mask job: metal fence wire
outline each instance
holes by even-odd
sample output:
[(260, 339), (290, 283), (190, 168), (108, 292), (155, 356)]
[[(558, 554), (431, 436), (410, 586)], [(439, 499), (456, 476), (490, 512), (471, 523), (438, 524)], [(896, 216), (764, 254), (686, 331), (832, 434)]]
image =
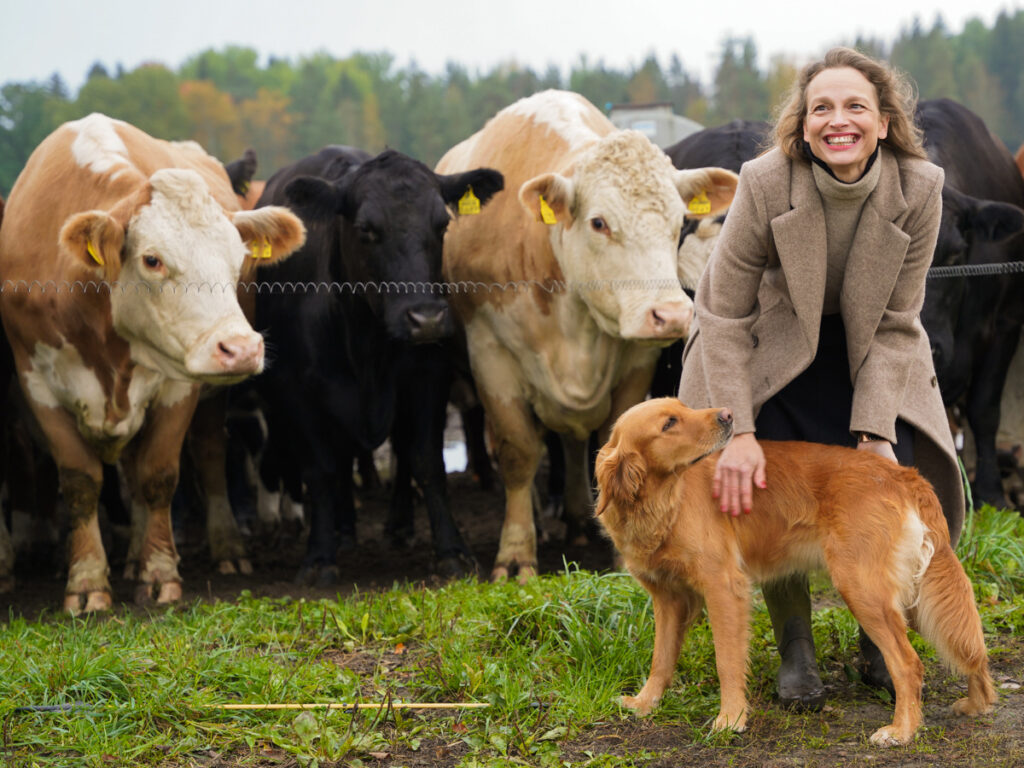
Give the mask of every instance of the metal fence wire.
[[(524, 291), (538, 289), (550, 294), (570, 292), (588, 292), (610, 288), (651, 291), (678, 287), (678, 281), (669, 279), (596, 280), (592, 281), (538, 280), (523, 280), (498, 282), (466, 281), (451, 282), (399, 281), (374, 282), (271, 281), (228, 282), (224, 283), (165, 281), (159, 283), (108, 281), (74, 281), (4, 280), (0, 286), (0, 293), (24, 292), (83, 293), (150, 293), (171, 291), (175, 294), (231, 293), (278, 294), (415, 294), (448, 295), (481, 292)], [(928, 279), (993, 276), (1024, 273), (1024, 262), (959, 265), (931, 267), (926, 275)]]

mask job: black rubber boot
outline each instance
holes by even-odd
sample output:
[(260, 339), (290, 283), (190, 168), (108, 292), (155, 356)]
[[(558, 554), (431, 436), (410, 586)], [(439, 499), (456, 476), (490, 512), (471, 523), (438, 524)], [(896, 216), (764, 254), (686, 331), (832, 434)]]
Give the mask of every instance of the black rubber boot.
[(794, 616), (789, 618), (783, 628), (779, 649), (781, 660), (777, 681), (779, 699), (784, 705), (811, 710), (819, 710), (825, 701), (826, 693), (817, 668), (813, 639), (809, 624), (803, 617)]
[(799, 575), (763, 585), (762, 590), (773, 625), (774, 634), (781, 658), (777, 681), (777, 688), (780, 701), (786, 706), (792, 706), (815, 710), (820, 709), (825, 699), (825, 689), (818, 672), (810, 620), (811, 610), (809, 584), (806, 576)]
[(861, 675), (861, 681), (872, 687), (886, 689), (895, 699), (895, 691), (891, 676), (885, 664), (884, 659), (879, 649), (861, 627), (859, 633), (859, 645), (862, 656)]

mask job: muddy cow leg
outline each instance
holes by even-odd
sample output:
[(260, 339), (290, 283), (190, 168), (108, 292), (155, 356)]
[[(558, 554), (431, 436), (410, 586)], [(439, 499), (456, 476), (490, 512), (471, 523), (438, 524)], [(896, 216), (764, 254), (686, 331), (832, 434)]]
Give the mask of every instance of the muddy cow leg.
[(135, 600), (139, 603), (149, 603), (154, 597), (159, 604), (175, 602), (182, 596), (181, 579), (177, 569), (179, 558), (173, 539), (170, 506), (178, 480), (181, 448), (197, 402), (199, 389), (196, 385), (187, 397), (170, 406), (158, 405), (152, 408), (145, 427), (136, 440), (133, 453), (129, 460), (135, 464), (130, 476), (134, 480), (132, 490), (133, 505), (140, 504), (145, 506), (147, 517), (139, 561), (138, 583), (135, 592)]
[(189, 432), (188, 442), (205, 501), (206, 525), (211, 558), (221, 574), (252, 574), (252, 566), (240, 531), (228, 498), (226, 467), (226, 420), (227, 406), (226, 391), (222, 391), (201, 401), (197, 407)]

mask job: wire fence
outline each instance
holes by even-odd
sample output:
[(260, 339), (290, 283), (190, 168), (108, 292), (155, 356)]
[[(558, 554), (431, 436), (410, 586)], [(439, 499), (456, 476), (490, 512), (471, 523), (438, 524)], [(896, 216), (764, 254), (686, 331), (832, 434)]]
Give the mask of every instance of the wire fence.
[[(295, 281), (257, 281), (221, 283), (166, 281), (160, 283), (107, 281), (6, 280), (0, 283), (0, 293), (30, 292), (114, 294), (171, 292), (175, 294), (236, 293), (281, 295), (290, 294), (397, 294), (454, 295), (482, 292), (519, 292), (537, 289), (547, 293), (588, 292), (608, 289), (654, 291), (678, 288), (678, 280), (667, 279), (595, 280), (590, 281), (542, 280), (525, 280), (494, 282), (474, 281), (439, 282), (419, 281), (361, 281), (355, 282)], [(957, 277), (981, 277), (1024, 273), (1024, 262), (1007, 262), (1003, 263), (941, 266), (929, 268), (927, 279), (939, 279)]]

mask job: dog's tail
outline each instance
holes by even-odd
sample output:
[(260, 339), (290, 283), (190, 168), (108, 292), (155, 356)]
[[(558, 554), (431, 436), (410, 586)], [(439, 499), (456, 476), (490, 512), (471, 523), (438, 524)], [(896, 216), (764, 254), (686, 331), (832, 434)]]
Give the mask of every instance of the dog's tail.
[[(924, 638), (934, 645), (941, 658), (951, 667), (968, 678), (968, 696), (953, 704), (957, 714), (976, 715), (990, 711), (997, 698), (988, 667), (988, 660), (980, 617), (975, 603), (972, 585), (952, 549), (947, 536), (929, 532), (934, 548), (934, 553), (920, 583), (920, 589), (915, 610), (917, 629)], [(939, 505), (933, 494), (928, 494), (931, 498), (920, 499), (922, 506)], [(942, 510), (928, 510), (941, 515)]]

